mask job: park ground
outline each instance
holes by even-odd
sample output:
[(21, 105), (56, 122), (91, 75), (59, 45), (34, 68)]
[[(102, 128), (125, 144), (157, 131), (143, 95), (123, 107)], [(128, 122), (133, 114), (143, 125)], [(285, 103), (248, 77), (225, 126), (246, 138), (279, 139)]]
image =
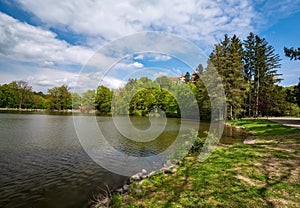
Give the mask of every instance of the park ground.
[[(112, 197), (110, 203), (110, 207), (300, 207), (300, 130), (264, 119), (244, 119), (228, 122), (236, 126), (241, 126), (253, 134), (252, 139), (255, 139), (255, 144), (245, 144), (223, 145), (218, 146), (212, 155), (203, 162), (199, 161), (197, 152), (188, 154), (178, 166), (176, 172), (171, 173), (160, 173), (144, 180), (138, 183), (132, 183), (129, 192), (125, 195), (116, 194)], [(95, 207), (100, 207), (100, 205), (95, 205)]]
[(280, 123), (284, 125), (293, 127), (298, 128), (300, 128), (300, 118), (296, 117), (292, 118), (286, 117), (273, 117), (275, 118), (270, 118), (268, 119), (274, 122)]

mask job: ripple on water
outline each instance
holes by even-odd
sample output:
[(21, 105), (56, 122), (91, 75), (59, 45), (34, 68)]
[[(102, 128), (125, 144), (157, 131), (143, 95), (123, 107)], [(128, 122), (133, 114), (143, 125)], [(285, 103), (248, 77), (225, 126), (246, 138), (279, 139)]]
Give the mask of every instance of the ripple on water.
[[(51, 207), (65, 208), (72, 207), (83, 207), (92, 196), (93, 192), (96, 193), (107, 185), (112, 188), (122, 184), (126, 178), (110, 172), (104, 169), (91, 160), (81, 147), (74, 128), (72, 116), (65, 116), (34, 114), (0, 114), (0, 180), (1, 184), (0, 189), (0, 207), (42, 207), (46, 208)], [(98, 120), (101, 121), (101, 128), (107, 130), (107, 135), (109, 135), (111, 145), (120, 152), (134, 156), (144, 156), (156, 154), (162, 151), (172, 143), (172, 135), (176, 137), (180, 123), (175, 119), (170, 119), (169, 129), (157, 140), (146, 144), (138, 144), (134, 142), (130, 142), (117, 132), (112, 130), (113, 124), (111, 117), (99, 117)], [(114, 165), (118, 166), (112, 153), (107, 153), (107, 160), (110, 160)], [(202, 127), (202, 131), (207, 130), (209, 125)], [(133, 118), (139, 122), (145, 118)], [(146, 126), (149, 122), (144, 122)]]

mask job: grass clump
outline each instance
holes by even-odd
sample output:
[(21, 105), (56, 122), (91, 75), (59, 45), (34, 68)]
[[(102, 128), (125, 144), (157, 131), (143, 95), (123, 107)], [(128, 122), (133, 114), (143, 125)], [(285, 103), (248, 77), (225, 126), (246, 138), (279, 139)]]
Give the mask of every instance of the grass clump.
[[(196, 148), (185, 157), (177, 168), (177, 172), (168, 174), (162, 173), (153, 176), (138, 184), (133, 185), (126, 196), (113, 196), (112, 207), (300, 207), (300, 178), (299, 174), (300, 170), (299, 154), (300, 146), (300, 132), (288, 127), (286, 128), (279, 124), (274, 125), (265, 120), (252, 120), (254, 123), (247, 119), (239, 121), (233, 121), (230, 123), (241, 124), (246, 128), (252, 130), (255, 134), (256, 143), (252, 145), (240, 144), (236, 144), (229, 146), (220, 146), (216, 148), (212, 155), (203, 162), (199, 162), (198, 156), (195, 152)], [(280, 134), (276, 136), (272, 131), (276, 132), (278, 127), (285, 132), (291, 132), (287, 135)], [(262, 130), (259, 125), (265, 126), (270, 125), (267, 130)]]

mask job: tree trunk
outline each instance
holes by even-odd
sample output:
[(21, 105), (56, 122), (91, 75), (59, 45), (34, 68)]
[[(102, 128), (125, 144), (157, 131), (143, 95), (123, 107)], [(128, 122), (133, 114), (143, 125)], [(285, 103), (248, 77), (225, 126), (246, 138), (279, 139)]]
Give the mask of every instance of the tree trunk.
[(258, 74), (257, 83), (256, 98), (256, 112), (255, 113), (256, 117), (258, 117), (259, 107), (259, 92), (260, 88), (259, 90), (260, 86), (260, 73), (258, 68)]
[(250, 83), (249, 96), (249, 104), (248, 102), (249, 106), (249, 110), (248, 108), (249, 112), (248, 111), (249, 115), (247, 116), (251, 117), (251, 81)]

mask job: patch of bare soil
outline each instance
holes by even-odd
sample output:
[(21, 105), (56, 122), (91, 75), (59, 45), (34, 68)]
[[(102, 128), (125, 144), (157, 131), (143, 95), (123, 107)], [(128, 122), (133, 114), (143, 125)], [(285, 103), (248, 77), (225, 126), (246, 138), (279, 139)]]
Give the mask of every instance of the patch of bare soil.
[(249, 185), (259, 187), (263, 187), (266, 185), (262, 183), (260, 184), (255, 182), (251, 179), (242, 175), (239, 174), (235, 177), (245, 182)]
[(291, 207), (299, 207), (299, 204), (293, 201), (281, 198), (273, 198), (268, 201), (271, 202), (274, 207), (275, 208)]

